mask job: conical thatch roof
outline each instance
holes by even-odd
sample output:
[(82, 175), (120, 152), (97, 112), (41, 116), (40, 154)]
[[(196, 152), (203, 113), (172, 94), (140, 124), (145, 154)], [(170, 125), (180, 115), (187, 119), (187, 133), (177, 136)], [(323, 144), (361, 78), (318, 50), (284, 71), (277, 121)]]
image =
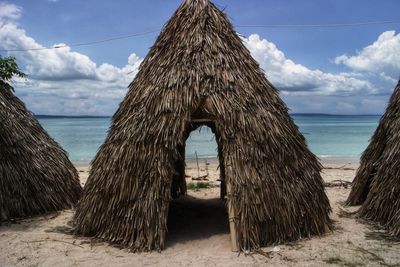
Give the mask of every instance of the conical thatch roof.
[(37, 215), (59, 210), (69, 208), (77, 202), (81, 194), (81, 189), (76, 169), (68, 159), (64, 150), (49, 136), (36, 119), (19, 99), (10, 92), (0, 88), (0, 221)]
[(381, 119), (379, 125), (372, 138), (369, 145), (361, 157), (361, 162), (355, 178), (353, 182), (353, 187), (347, 202), (350, 205), (358, 205), (363, 204), (358, 214), (363, 218), (377, 222), (388, 228), (391, 233), (400, 237), (400, 136), (400, 80), (391, 98), (388, 106), (386, 112)]
[(185, 190), (174, 186), (178, 177), (184, 180), (182, 172), (185, 141), (191, 131), (200, 125), (208, 125), (215, 133), (220, 152), (221, 176), (225, 177), (228, 190), (228, 203), (238, 243), (241, 249), (254, 248), (269, 243), (286, 241), (323, 233), (330, 227), (330, 207), (320, 174), (321, 166), (316, 158), (307, 148), (305, 140), (288, 114), (288, 109), (279, 97), (277, 91), (267, 80), (263, 72), (243, 44), (225, 15), (207, 0), (185, 0), (162, 31), (156, 42), (140, 67), (139, 73), (129, 87), (129, 91), (113, 118), (109, 135), (92, 163), (92, 169), (74, 218), (77, 233), (96, 237), (126, 246), (134, 250), (162, 249), (166, 238), (168, 210), (172, 192)]

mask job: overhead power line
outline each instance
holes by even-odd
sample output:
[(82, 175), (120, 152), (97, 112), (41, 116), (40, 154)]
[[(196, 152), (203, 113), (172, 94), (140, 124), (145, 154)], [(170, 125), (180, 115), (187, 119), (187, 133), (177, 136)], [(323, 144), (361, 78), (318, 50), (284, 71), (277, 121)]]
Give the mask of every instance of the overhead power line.
[[(400, 20), (388, 20), (384, 21), (375, 21), (365, 22), (345, 23), (323, 24), (284, 24), (250, 25), (236, 25), (235, 28), (333, 28), (348, 27), (365, 26), (372, 25), (395, 24), (400, 24)], [(0, 52), (21, 52), (34, 51), (45, 50), (58, 49), (70, 47), (76, 47), (93, 45), (119, 40), (135, 37), (148, 35), (152, 33), (156, 33), (160, 31), (160, 28), (144, 32), (118, 36), (89, 42), (77, 43), (69, 45), (61, 45), (49, 47), (32, 48), (20, 49), (8, 49), (0, 50)]]
[(282, 24), (260, 25), (239, 25), (235, 27), (242, 28), (337, 28), (344, 27), (365, 26), (372, 25), (393, 24), (400, 24), (400, 20), (388, 20), (384, 21), (376, 21), (364, 22), (344, 23), (322, 24)]
[(125, 35), (107, 38), (105, 39), (88, 42), (71, 44), (72, 45), (58, 45), (50, 47), (31, 48), (23, 49), (16, 49), (0, 50), (0, 52), (21, 52), (32, 51), (47, 50), (64, 48), (69, 47), (76, 47), (93, 45), (108, 42), (124, 39), (126, 39), (134, 37), (147, 35), (152, 33), (159, 32), (159, 29), (155, 30), (153, 30), (145, 32), (140, 33), (136, 33)]

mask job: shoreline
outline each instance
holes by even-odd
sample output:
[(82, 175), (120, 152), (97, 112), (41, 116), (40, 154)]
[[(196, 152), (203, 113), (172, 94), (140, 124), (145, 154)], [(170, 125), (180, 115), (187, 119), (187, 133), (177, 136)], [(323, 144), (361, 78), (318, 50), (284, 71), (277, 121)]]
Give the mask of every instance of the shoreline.
[[(360, 162), (360, 158), (356, 157), (321, 157), (323, 158), (317, 157), (323, 166), (328, 165), (349, 165), (353, 166), (358, 167)], [(198, 157), (199, 165), (203, 165), (206, 162), (214, 165), (215, 164), (219, 165), (218, 157)], [(71, 161), (75, 167), (79, 168), (84, 167), (90, 167), (92, 161), (88, 160), (83, 160), (81, 161)], [(196, 159), (194, 158), (188, 158), (184, 161), (189, 165), (196, 164)]]

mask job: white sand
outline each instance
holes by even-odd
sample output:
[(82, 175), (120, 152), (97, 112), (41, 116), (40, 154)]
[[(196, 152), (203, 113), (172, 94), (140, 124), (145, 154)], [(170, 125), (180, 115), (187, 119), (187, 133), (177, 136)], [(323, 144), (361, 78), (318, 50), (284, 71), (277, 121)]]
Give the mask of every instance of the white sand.
[[(189, 192), (189, 196), (177, 201), (171, 205), (171, 212), (179, 215), (180, 220), (170, 221), (166, 249), (162, 252), (134, 254), (124, 249), (120, 249), (101, 242), (93, 242), (89, 239), (65, 234), (60, 231), (68, 225), (74, 213), (70, 210), (47, 216), (22, 221), (16, 224), (4, 225), (0, 227), (0, 266), (143, 266), (306, 266), (396, 266), (400, 266), (400, 243), (367, 238), (365, 234), (374, 230), (352, 218), (339, 216), (340, 209), (354, 212), (355, 208), (343, 208), (340, 203), (344, 201), (349, 193), (349, 188), (327, 188), (327, 193), (333, 208), (332, 219), (336, 220), (336, 230), (323, 236), (299, 241), (291, 244), (279, 245), (279, 251), (271, 253), (269, 258), (257, 254), (245, 255), (231, 252), (228, 226), (223, 202), (219, 200), (218, 173), (216, 161), (211, 160), (209, 171), (210, 184), (216, 187)], [(345, 166), (347, 170), (343, 170), (344, 162), (331, 162), (326, 167), (322, 174), (325, 181), (342, 180), (351, 181), (355, 175), (356, 164), (354, 162)], [(194, 177), (199, 176), (195, 162), (189, 162), (187, 168), (187, 175)], [(82, 185), (86, 181), (89, 167), (79, 166)], [(204, 160), (200, 160), (201, 175), (205, 175)], [(262, 248), (266, 252), (271, 252), (273, 246)], [(187, 183), (192, 183), (192, 178), (188, 177)]]

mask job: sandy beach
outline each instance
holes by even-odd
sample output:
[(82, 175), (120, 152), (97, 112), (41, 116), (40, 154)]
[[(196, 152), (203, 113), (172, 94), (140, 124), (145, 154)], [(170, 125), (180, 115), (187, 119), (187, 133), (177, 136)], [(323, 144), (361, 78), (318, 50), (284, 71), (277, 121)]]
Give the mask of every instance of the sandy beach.
[(399, 18), (400, 0), (374, 1), (320, 1), (238, 1), (220, 0), (130, 1), (0, 0), (0, 267), (147, 266), (223, 266), (338, 266), (342, 267), (371, 266), (400, 267), (400, 22)]
[[(346, 182), (353, 181), (358, 164), (356, 159), (324, 159), (322, 177), (326, 183), (341, 183), (336, 180), (344, 181), (342, 186), (327, 187), (326, 191), (333, 209), (331, 217), (335, 222), (335, 230), (325, 235), (288, 244), (265, 247), (260, 251), (240, 254), (231, 252), (228, 224), (225, 203), (219, 199), (218, 164), (216, 159), (199, 159), (199, 170), (196, 161), (189, 160), (186, 167), (187, 181), (189, 189), (188, 195), (172, 202), (169, 213), (179, 215), (179, 219), (169, 220), (166, 249), (161, 252), (135, 254), (123, 249), (101, 242), (68, 234), (73, 211), (69, 210), (12, 223), (5, 223), (0, 228), (0, 266), (261, 266), (400, 266), (400, 242), (387, 239), (376, 233), (376, 229), (361, 222), (343, 211), (352, 212), (358, 208), (347, 208), (342, 205), (349, 193), (350, 189)], [(87, 181), (89, 168), (88, 163), (77, 163), (82, 185)], [(192, 178), (206, 175), (206, 181), (196, 181)]]

